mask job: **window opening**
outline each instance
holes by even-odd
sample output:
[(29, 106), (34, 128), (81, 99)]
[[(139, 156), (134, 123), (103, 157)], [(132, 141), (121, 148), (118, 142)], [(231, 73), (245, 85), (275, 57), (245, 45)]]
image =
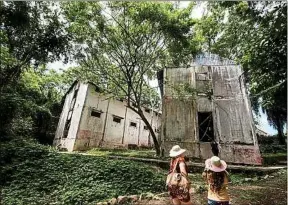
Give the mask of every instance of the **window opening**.
[(133, 122), (130, 122), (130, 126), (133, 127), (137, 127), (137, 124)]
[(213, 121), (212, 112), (198, 112), (198, 121), (199, 137), (199, 141), (204, 142), (210, 142), (214, 140), (214, 136)]
[(73, 99), (77, 97), (78, 91), (78, 89), (75, 89), (73, 96)]
[(91, 112), (91, 116), (94, 117), (100, 118), (101, 116), (101, 112), (99, 111), (92, 110)]
[(71, 103), (70, 110), (73, 110), (75, 106), (76, 99), (74, 98), (73, 98)]
[(68, 134), (71, 122), (71, 119), (70, 119), (66, 121), (65, 128), (64, 129), (63, 138), (67, 138), (68, 136)]
[(121, 123), (121, 118), (116, 116), (114, 116), (113, 119), (113, 121), (117, 123)]
[(150, 113), (150, 109), (149, 108), (145, 108), (145, 112)]

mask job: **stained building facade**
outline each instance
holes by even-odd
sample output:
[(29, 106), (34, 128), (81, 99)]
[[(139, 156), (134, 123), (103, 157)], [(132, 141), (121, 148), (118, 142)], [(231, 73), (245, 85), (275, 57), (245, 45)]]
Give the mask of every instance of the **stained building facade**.
[[(149, 147), (153, 146), (153, 141), (149, 131), (145, 124), (137, 114), (126, 106), (127, 104), (125, 100), (117, 100), (101, 94), (98, 88), (94, 84), (75, 81), (65, 96), (65, 101), (58, 125), (53, 144), (59, 148), (64, 148), (69, 151), (84, 150), (96, 147), (101, 147), (112, 148), (134, 146)], [(155, 131), (156, 135), (158, 135), (161, 121), (161, 113), (152, 109), (143, 107), (143, 112)]]
[[(258, 165), (262, 164), (262, 159), (260, 153), (249, 99), (245, 85), (243, 72), (242, 68), (233, 61), (223, 60), (215, 55), (200, 55), (189, 67), (181, 68), (167, 68), (161, 73), (158, 76), (159, 83), (163, 85), (161, 91), (163, 100), (161, 138), (163, 150), (166, 156), (173, 145), (178, 144), (188, 150), (187, 154), (191, 157), (206, 159), (212, 156), (210, 142), (218, 142), (220, 149), (220, 157), (228, 162), (240, 164), (253, 164)], [(197, 90), (194, 94), (178, 97), (174, 90), (177, 85), (184, 85)]]

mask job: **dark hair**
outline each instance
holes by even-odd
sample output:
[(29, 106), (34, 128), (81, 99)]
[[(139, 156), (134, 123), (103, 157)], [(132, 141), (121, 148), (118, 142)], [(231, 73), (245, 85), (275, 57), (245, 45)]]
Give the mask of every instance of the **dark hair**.
[(210, 143), (211, 149), (214, 156), (218, 156), (219, 154), (219, 150), (218, 143), (214, 141)]
[(224, 182), (224, 179), (226, 175), (226, 172), (225, 171), (219, 172), (214, 172), (210, 170), (207, 173), (207, 178), (210, 185), (211, 190), (215, 192), (219, 192), (221, 189)]

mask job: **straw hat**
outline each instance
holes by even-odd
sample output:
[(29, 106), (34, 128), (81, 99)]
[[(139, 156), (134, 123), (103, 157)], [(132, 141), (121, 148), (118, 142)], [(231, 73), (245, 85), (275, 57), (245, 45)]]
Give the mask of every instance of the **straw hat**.
[(216, 156), (214, 156), (210, 158), (205, 161), (205, 168), (206, 168), (212, 171), (217, 172), (221, 172), (226, 170), (227, 166), (226, 162), (222, 160), (220, 160), (220, 158)]
[(174, 145), (176, 146), (173, 146), (169, 153), (170, 158), (171, 157), (175, 157), (180, 155), (184, 153), (185, 152), (187, 151), (185, 149), (181, 149), (179, 145)]

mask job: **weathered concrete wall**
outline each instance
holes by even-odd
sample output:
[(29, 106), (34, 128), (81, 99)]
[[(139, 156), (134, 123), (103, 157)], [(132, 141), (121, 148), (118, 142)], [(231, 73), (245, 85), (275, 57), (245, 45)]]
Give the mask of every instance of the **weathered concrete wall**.
[[(74, 86), (66, 96), (66, 97), (62, 113), (61, 114), (57, 129), (56, 134), (54, 141), (54, 145), (62, 148), (66, 148), (69, 151), (73, 151), (76, 138), (80, 122), (80, 118), (82, 113), (84, 102), (86, 97), (87, 89), (87, 85), (78, 83), (74, 85)], [(70, 128), (69, 128), (67, 137), (63, 136), (64, 134), (65, 125), (69, 117), (69, 120), (71, 117), (71, 123)], [(79, 90), (75, 99), (73, 99), (74, 94), (77, 89)]]
[[(157, 138), (157, 140), (159, 140), (159, 136), (161, 124), (161, 114), (155, 111), (150, 110), (150, 113), (147, 113), (144, 108), (143, 111), (143, 112), (146, 117), (152, 126)], [(144, 128), (146, 126), (144, 122), (142, 121), (140, 121), (141, 125), (139, 139), (139, 146), (153, 146), (154, 143), (151, 135), (147, 127), (145, 130)]]
[[(88, 147), (99, 146), (100, 140), (103, 138), (104, 120), (103, 113), (101, 114), (101, 118), (93, 117), (92, 118), (91, 113), (93, 110), (97, 111), (104, 112), (107, 108), (107, 103), (103, 101), (104, 99), (96, 96), (95, 88), (92, 86), (88, 84), (87, 94), (85, 103), (81, 118), (81, 120), (79, 130), (77, 134), (77, 139), (75, 143), (75, 150), (84, 150), (88, 148)], [(91, 93), (95, 94), (95, 96), (91, 94)]]
[(197, 108), (198, 112), (211, 112), (213, 111), (212, 102), (212, 101), (204, 97), (200, 96), (197, 99)]
[(210, 66), (212, 67), (212, 71), (213, 89), (214, 96), (229, 97), (235, 98), (237, 95), (241, 94), (241, 92), (239, 78), (242, 73), (242, 69), (238, 66), (232, 65), (234, 66)]
[(220, 142), (235, 142), (249, 144), (254, 144), (252, 130), (250, 125), (250, 121), (248, 113), (244, 104), (243, 100), (238, 102), (234, 100), (228, 100), (230, 99), (223, 100), (219, 99), (214, 101), (215, 107), (214, 121), (217, 122), (215, 127), (218, 132), (215, 133)]
[[(139, 131), (143, 125), (140, 125), (141, 121), (139, 116), (135, 112), (130, 109), (127, 109), (127, 113), (125, 123), (125, 131), (124, 144), (133, 144), (138, 145), (139, 137)], [(131, 126), (131, 123), (136, 123), (136, 127)]]
[(212, 66), (212, 76), (214, 101), (213, 101), (215, 109), (214, 118), (217, 123), (216, 126), (217, 133), (216, 134), (218, 139), (223, 142), (236, 142), (244, 144), (255, 144), (254, 136), (255, 137), (250, 105), (249, 106), (246, 94), (246, 90), (244, 86), (243, 78), (240, 78), (242, 71), (239, 66)]
[[(126, 107), (124, 106), (124, 102), (123, 102), (116, 100), (110, 99), (108, 103), (109, 103), (107, 117), (106, 123), (105, 134), (103, 140), (104, 140), (102, 146), (110, 146), (110, 147), (114, 145), (117, 146), (117, 145), (121, 145), (125, 136), (124, 128), (125, 124), (125, 117)], [(121, 117), (121, 121), (120, 123), (112, 121), (114, 116)]]
[(164, 99), (165, 107), (163, 107), (163, 118), (164, 118), (162, 126), (163, 134), (165, 141), (180, 141), (191, 142), (196, 140), (196, 117), (195, 113), (196, 107), (195, 102), (186, 100), (171, 100), (170, 98), (166, 98)]
[(194, 67), (189, 68), (167, 68), (164, 73), (164, 79), (167, 79), (167, 81), (164, 85), (164, 94), (162, 116), (162, 136), (164, 141), (177, 141), (192, 142), (196, 140), (196, 115), (197, 107), (195, 101), (192, 99), (190, 99), (191, 96), (184, 97), (180, 99), (175, 99), (175, 94), (178, 95), (173, 90), (175, 86), (177, 86), (182, 83), (186, 83), (192, 86), (190, 87), (195, 87), (195, 76), (193, 71)]
[[(159, 112), (154, 111), (153, 114), (153, 116), (151, 120), (152, 122), (153, 129), (157, 131), (154, 132), (156, 132), (156, 136), (159, 142), (160, 142), (161, 138), (160, 140), (161, 124), (162, 114)], [(152, 138), (149, 134), (150, 137), (148, 139), (150, 142), (152, 146), (154, 143)]]
[(73, 95), (74, 91), (72, 89), (71, 92), (67, 93), (63, 107), (59, 120), (55, 135), (54, 141), (53, 142), (53, 146), (61, 146), (61, 139), (63, 135), (66, 121), (67, 121), (67, 118)]
[[(240, 164), (248, 164), (261, 165), (262, 163), (262, 159), (259, 150), (257, 146), (245, 145), (225, 144), (221, 143), (223, 144), (220, 144), (221, 150), (219, 156), (219, 157), (227, 162), (231, 163)], [(164, 146), (168, 148), (167, 150), (166, 148), (164, 153), (167, 157), (169, 153), (169, 149), (173, 147), (176, 144), (187, 150), (186, 155), (190, 157), (203, 159), (204, 162), (207, 158), (209, 158), (214, 155), (213, 154), (211, 150), (210, 143), (200, 142), (188, 142), (170, 141), (166, 141)]]
[[(74, 150), (85, 150), (92, 147), (109, 147), (109, 148), (126, 146), (129, 144), (133, 144), (139, 146), (153, 146), (153, 141), (150, 136), (149, 131), (144, 129), (145, 124), (135, 112), (126, 107), (126, 102), (119, 101), (100, 94), (95, 91), (95, 86), (91, 84), (88, 84), (88, 90), (84, 108), (81, 117), (80, 128), (77, 134), (77, 139), (75, 142)], [(149, 122), (151, 122), (153, 128), (156, 130), (162, 121), (159, 116), (156, 116), (154, 112), (147, 113), (143, 107), (143, 111)], [(91, 116), (92, 111), (100, 112), (101, 113), (100, 117)], [(113, 117), (121, 118), (120, 122), (113, 121)], [(130, 125), (132, 123), (136, 123), (136, 127)]]
[[(73, 150), (77, 150), (76, 138), (78, 138), (78, 133), (80, 125), (82, 113), (84, 106), (84, 105), (86, 98), (88, 86), (89, 85), (85, 84), (80, 83), (79, 89), (76, 102), (74, 108), (74, 110), (72, 116), (71, 125), (68, 134), (68, 138), (73, 139), (74, 141), (74, 143)], [(70, 149), (68, 149), (68, 151), (73, 151)], [(71, 143), (72, 145), (72, 141), (71, 139)]]
[[(234, 65), (203, 66), (195, 64), (189, 68), (167, 68), (164, 72), (164, 79), (167, 79), (164, 86), (163, 107), (163, 113), (161, 135), (163, 142), (163, 147), (166, 155), (174, 144), (178, 144), (188, 150), (187, 154), (193, 157), (205, 159), (212, 156), (211, 146), (209, 142), (199, 142), (198, 112), (212, 112), (214, 133), (214, 140), (221, 144), (221, 149), (220, 156), (225, 160), (229, 162), (249, 164), (261, 164), (261, 159), (257, 139), (255, 135), (254, 127), (251, 108), (244, 84), (241, 67)], [(173, 86), (183, 83), (189, 84), (192, 88), (196, 88), (198, 92), (197, 97), (188, 97), (180, 99), (173, 91)], [(207, 95), (207, 91), (212, 93), (211, 97)]]

